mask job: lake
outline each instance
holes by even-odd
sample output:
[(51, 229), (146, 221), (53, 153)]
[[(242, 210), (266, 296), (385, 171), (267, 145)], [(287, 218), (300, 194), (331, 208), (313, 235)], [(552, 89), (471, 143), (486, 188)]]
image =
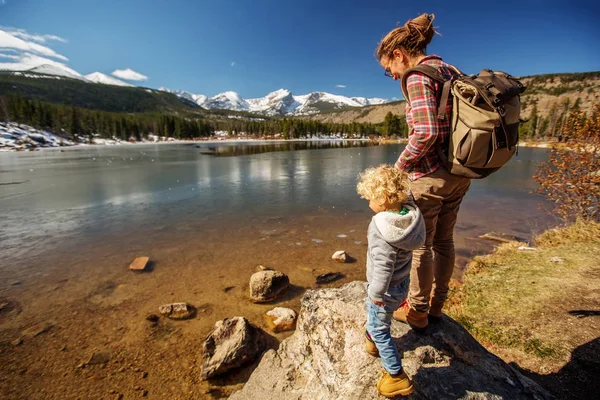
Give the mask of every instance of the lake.
[[(373, 213), (355, 191), (357, 176), (366, 167), (395, 161), (404, 145), (370, 145), (366, 142), (308, 142), (190, 143), (81, 147), (14, 153), (0, 153), (0, 304), (0, 343), (9, 343), (21, 337), (26, 328), (42, 333), (0, 354), (0, 363), (8, 366), (8, 379), (2, 386), (3, 393), (27, 393), (28, 398), (78, 398), (90, 393), (106, 393), (110, 388), (139, 386), (139, 371), (147, 371), (144, 387), (150, 387), (155, 398), (170, 398), (177, 392), (184, 398), (197, 398), (199, 392), (219, 398), (239, 389), (250, 373), (247, 369), (229, 375), (218, 382), (218, 390), (208, 382), (200, 382), (199, 348), (217, 320), (240, 315), (266, 330), (263, 314), (277, 305), (299, 310), (301, 295), (308, 289), (316, 288), (316, 275), (340, 271), (345, 277), (329, 286), (338, 286), (346, 282), (365, 279), (366, 230)], [(548, 157), (545, 149), (523, 148), (509, 164), (486, 179), (473, 181), (461, 208), (456, 229), (457, 256), (460, 267), (470, 256), (492, 250), (493, 244), (476, 237), (487, 232), (499, 231), (528, 239), (556, 222), (549, 214), (537, 208), (543, 199), (531, 193), (536, 187), (532, 177), (538, 162)], [(270, 304), (252, 304), (247, 299), (248, 281), (260, 263), (288, 274), (291, 285), (281, 298)], [(154, 326), (146, 320), (161, 304), (182, 301), (195, 306), (199, 315), (188, 321), (173, 321), (163, 318)], [(79, 369), (74, 367), (98, 350), (112, 356), (106, 369)], [(135, 274), (126, 268), (136, 256), (149, 256), (152, 261), (149, 272)], [(357, 261), (338, 265), (330, 256), (337, 250), (345, 250)], [(291, 334), (287, 332), (272, 335), (280, 341)], [(454, 277), (460, 280), (463, 268), (456, 269)]]
[[(105, 243), (121, 248), (132, 247), (142, 251), (175, 244), (185, 236), (193, 236), (195, 241), (211, 240), (211, 228), (231, 238), (251, 228), (250, 237), (273, 238), (264, 232), (304, 221), (312, 234), (286, 238), (294, 243), (337, 242), (337, 235), (347, 235), (349, 243), (363, 241), (370, 214), (366, 200), (361, 200), (355, 191), (356, 177), (364, 168), (384, 162), (393, 163), (404, 145), (369, 146), (367, 142), (338, 142), (271, 142), (134, 145), (109, 147), (78, 147), (55, 150), (0, 154), (0, 217), (3, 222), (0, 239), (3, 243), (0, 254), (5, 263), (2, 269), (22, 267), (51, 252), (65, 252)], [(467, 255), (475, 250), (468, 245), (468, 238), (494, 229), (526, 238), (548, 226), (549, 216), (537, 209), (542, 198), (531, 193), (536, 187), (532, 177), (538, 162), (546, 158), (547, 149), (521, 148), (517, 157), (498, 172), (483, 180), (474, 180), (461, 209), (456, 231), (459, 254)], [(351, 236), (347, 231), (350, 226), (356, 230)]]

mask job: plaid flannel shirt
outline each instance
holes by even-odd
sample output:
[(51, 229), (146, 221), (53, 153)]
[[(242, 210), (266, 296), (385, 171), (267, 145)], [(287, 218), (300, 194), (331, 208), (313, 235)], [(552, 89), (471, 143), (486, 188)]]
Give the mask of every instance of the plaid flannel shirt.
[[(407, 87), (408, 97), (405, 110), (406, 118), (409, 130), (409, 142), (397, 160), (396, 167), (409, 173), (409, 179), (412, 181), (436, 171), (441, 165), (441, 161), (436, 151), (436, 147), (448, 140), (451, 127), (452, 101), (448, 101), (446, 108), (447, 118), (442, 121), (437, 120), (438, 98), (441, 93), (442, 85), (421, 73), (411, 73), (407, 80)], [(420, 63), (430, 65), (437, 68), (443, 76), (449, 78), (457, 74), (454, 70), (437, 55), (426, 56)]]

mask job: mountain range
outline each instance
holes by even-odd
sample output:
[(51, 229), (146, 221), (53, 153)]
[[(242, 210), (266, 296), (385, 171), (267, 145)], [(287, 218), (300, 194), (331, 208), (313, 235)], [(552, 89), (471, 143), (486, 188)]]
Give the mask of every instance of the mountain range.
[(387, 100), (379, 98), (349, 97), (322, 92), (314, 92), (303, 95), (294, 95), (288, 90), (282, 89), (272, 92), (261, 98), (244, 99), (238, 93), (230, 91), (221, 93), (211, 97), (179, 90), (172, 90), (160, 87), (159, 90), (171, 93), (197, 104), (202, 108), (212, 110), (216, 109), (240, 111), (244, 111), (271, 116), (282, 115), (305, 115), (348, 107), (361, 107), (387, 103)]
[[(191, 102), (206, 110), (226, 110), (250, 112), (267, 116), (300, 115), (308, 115), (351, 107), (362, 107), (372, 105), (386, 104), (388, 100), (380, 98), (350, 97), (322, 92), (314, 92), (303, 95), (293, 95), (291, 91), (282, 89), (269, 93), (265, 97), (245, 99), (235, 92), (231, 91), (224, 92), (211, 97), (200, 94), (195, 94), (181, 90), (172, 90), (162, 87), (157, 90), (176, 95), (186, 102)], [(128, 83), (103, 73), (95, 72), (84, 76), (69, 68), (57, 65), (45, 64), (26, 71), (14, 71), (13, 74), (33, 78), (40, 78), (45, 77), (58, 79), (67, 78), (78, 80), (86, 83), (128, 87), (136, 87)]]

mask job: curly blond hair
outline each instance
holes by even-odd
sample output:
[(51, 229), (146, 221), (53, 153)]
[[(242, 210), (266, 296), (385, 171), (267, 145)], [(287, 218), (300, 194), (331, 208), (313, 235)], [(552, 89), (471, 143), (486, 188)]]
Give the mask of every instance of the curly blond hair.
[(388, 164), (383, 164), (376, 167), (368, 168), (359, 175), (359, 181), (357, 185), (357, 192), (361, 197), (374, 202), (380, 205), (386, 204), (401, 204), (405, 202), (408, 196), (409, 190), (409, 185), (408, 174)]

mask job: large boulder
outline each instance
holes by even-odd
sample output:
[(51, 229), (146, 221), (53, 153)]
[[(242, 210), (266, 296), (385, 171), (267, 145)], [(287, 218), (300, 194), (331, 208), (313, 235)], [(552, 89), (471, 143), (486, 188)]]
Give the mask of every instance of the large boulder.
[(267, 344), (264, 337), (264, 333), (258, 328), (249, 323), (244, 317), (233, 317), (217, 321), (214, 328), (205, 341), (203, 345), (201, 379), (207, 379), (216, 376), (255, 360), (266, 348)]
[(251, 301), (256, 303), (267, 302), (274, 300), (277, 297), (289, 286), (289, 280), (288, 276), (279, 271), (269, 270), (265, 270), (254, 273), (251, 277), (249, 287), (249, 297)]
[[(376, 386), (381, 366), (380, 359), (368, 355), (364, 350), (366, 317), (364, 302), (366, 295), (366, 284), (362, 282), (352, 282), (338, 289), (324, 289), (307, 291), (302, 300), (302, 306), (295, 333), (280, 344), (278, 350), (271, 350), (265, 353), (260, 363), (242, 390), (229, 397), (234, 400), (265, 398), (292, 399), (379, 399)], [(392, 324), (392, 335), (403, 357), (403, 364), (407, 373), (414, 380), (415, 392), (412, 399), (548, 399), (552, 397), (535, 383), (486, 350), (463, 327), (445, 316), (443, 321), (430, 327), (427, 335), (417, 335), (405, 325), (395, 321)]]

